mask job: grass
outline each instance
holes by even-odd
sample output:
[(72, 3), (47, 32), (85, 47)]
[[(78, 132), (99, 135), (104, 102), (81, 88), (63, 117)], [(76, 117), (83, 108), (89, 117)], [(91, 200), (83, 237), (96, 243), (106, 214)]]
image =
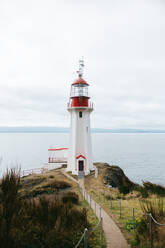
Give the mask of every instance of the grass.
[[(94, 212), (90, 207), (86, 200), (84, 200), (84, 198), (81, 193), (78, 187), (76, 193), (78, 193), (80, 200), (80, 204), (82, 209), (84, 206), (87, 210), (88, 208), (88, 219), (89, 223), (91, 223), (92, 227), (90, 228), (94, 228), (97, 225), (99, 221), (97, 217), (95, 216)], [(95, 234), (95, 237), (93, 241), (93, 244), (92, 244), (94, 248), (100, 248), (100, 228), (98, 227), (94, 232), (94, 233), (90, 233), (88, 234), (93, 236)], [(106, 246), (106, 241), (105, 236), (103, 231), (103, 239), (102, 248), (105, 248)]]
[(78, 180), (78, 176), (77, 175), (73, 175), (72, 172), (68, 171), (68, 173), (67, 171), (68, 175), (72, 176), (74, 179)]
[[(112, 218), (116, 223), (121, 230), (128, 241), (129, 242), (130, 242), (131, 236), (129, 232), (125, 229), (125, 225), (128, 220), (132, 220), (133, 218), (133, 209), (134, 207), (135, 218), (140, 218), (143, 214), (140, 208), (139, 200), (137, 199), (128, 199), (130, 200), (125, 199), (121, 199), (121, 217), (120, 214), (120, 199), (118, 198), (123, 197), (117, 192), (116, 188), (115, 190), (110, 190), (105, 187), (105, 190), (99, 191), (87, 188), (88, 193), (92, 196), (95, 201), (100, 204), (103, 208)], [(110, 200), (110, 195), (112, 198), (111, 202)]]
[(32, 175), (25, 177), (21, 178), (21, 188), (19, 192), (23, 198), (28, 198), (35, 197), (41, 195), (54, 194), (60, 191), (62, 191), (69, 190), (72, 186), (74, 189), (74, 184), (63, 175), (60, 170), (53, 170), (50, 172), (48, 172), (41, 175)]
[[(11, 248), (19, 247), (21, 248), (32, 247), (36, 248), (41, 247), (55, 247), (62, 248), (75, 246), (82, 234), (86, 226), (89, 229), (95, 227), (99, 220), (95, 216), (93, 211), (84, 200), (77, 184), (64, 176), (61, 172), (56, 170), (50, 173), (39, 175), (32, 175), (28, 177), (21, 178), (13, 171), (7, 173), (1, 182), (0, 189), (1, 192), (0, 197), (0, 235), (2, 247), (8, 248), (13, 247)], [(100, 231), (98, 227), (94, 232), (89, 232), (88, 248), (99, 248)], [(37, 195), (37, 197), (31, 197), (30, 200), (28, 191), (34, 192), (39, 188), (46, 189), (50, 187), (53, 188), (58, 188), (58, 190), (49, 195), (45, 192), (44, 196)], [(103, 235), (103, 248), (106, 247), (105, 242), (105, 238)], [(79, 247), (83, 247), (83, 241)], [(66, 187), (66, 191), (61, 191)]]
[[(74, 183), (72, 180), (72, 182), (74, 185), (74, 189), (72, 189), (72, 192), (76, 193), (79, 197), (79, 199), (80, 205), (78, 207), (82, 208), (80, 209), (86, 208), (87, 210), (87, 218), (89, 222), (91, 225), (91, 229), (92, 229), (97, 225), (99, 221), (97, 217), (96, 217), (92, 208), (91, 209), (88, 203), (84, 198), (79, 188), (77, 183)], [(92, 246), (94, 248), (100, 248), (100, 230), (99, 225), (98, 227), (93, 233), (91, 232), (88, 234), (93, 237)], [(106, 246), (106, 241), (105, 236), (103, 231), (103, 233), (102, 248), (105, 248)], [(74, 179), (78, 179), (75, 177), (70, 173), (69, 174), (71, 177), (72, 175)]]
[[(145, 191), (147, 185), (150, 189), (148, 193), (148, 197), (144, 199), (142, 196), (142, 193), (138, 191), (133, 191), (125, 195), (120, 193), (118, 189), (106, 187), (103, 182), (104, 182), (104, 169), (102, 172), (101, 169), (97, 179), (93, 175), (89, 175), (85, 177), (85, 187), (88, 192), (93, 198), (97, 202), (102, 206), (107, 213), (111, 216), (123, 233), (125, 237), (132, 246), (130, 247), (146, 247), (144, 246), (137, 246), (140, 244), (136, 241), (135, 243), (134, 241), (136, 237), (135, 232), (132, 231), (133, 225), (133, 207), (134, 211), (136, 223), (136, 228), (138, 229), (139, 222), (145, 225), (143, 222), (144, 210), (154, 213), (156, 213), (153, 211), (162, 212), (162, 204), (158, 199), (157, 201), (158, 196), (151, 193), (152, 184), (145, 184)], [(154, 185), (154, 190), (153, 192), (157, 191), (158, 192), (162, 192), (162, 188), (160, 188)], [(163, 230), (161, 226), (161, 233), (165, 234), (165, 226)], [(145, 200), (148, 200), (152, 203), (145, 204)], [(121, 217), (120, 214), (120, 198), (121, 200)], [(157, 241), (155, 236), (154, 244), (157, 245)], [(160, 245), (154, 247), (160, 248), (165, 246), (158, 246)], [(159, 190), (155, 190), (156, 187)], [(143, 202), (145, 205), (142, 206)], [(157, 214), (153, 216), (158, 216)], [(144, 197), (146, 197), (145, 193)], [(147, 238), (148, 239), (149, 235)]]

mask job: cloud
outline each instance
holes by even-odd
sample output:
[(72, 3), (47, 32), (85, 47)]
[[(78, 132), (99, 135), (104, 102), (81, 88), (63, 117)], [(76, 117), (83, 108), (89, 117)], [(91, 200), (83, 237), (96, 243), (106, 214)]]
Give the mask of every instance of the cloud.
[(76, 72), (78, 68), (78, 59), (83, 55), (85, 59), (85, 70), (84, 77), (90, 84), (90, 93), (95, 105), (95, 109), (91, 116), (92, 127), (113, 128), (159, 128), (165, 125), (164, 111), (165, 105), (164, 95), (165, 69), (165, 18), (164, 13), (165, 5), (163, 1), (140, 0), (94, 1), (83, 1), (67, 0), (56, 1), (50, 0), (46, 2), (37, 0), (27, 1), (16, 0), (13, 4), (12, 0), (0, 2), (0, 55), (0, 125), (44, 125), (69, 126), (69, 115), (66, 109), (66, 105), (69, 97), (70, 85), (76, 77)]

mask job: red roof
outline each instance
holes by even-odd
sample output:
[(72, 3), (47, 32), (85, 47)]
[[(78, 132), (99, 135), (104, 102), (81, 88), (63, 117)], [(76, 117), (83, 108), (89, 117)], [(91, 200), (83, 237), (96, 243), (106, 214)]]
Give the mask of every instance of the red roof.
[(55, 148), (49, 148), (48, 151), (52, 151), (63, 150), (67, 150), (69, 148), (59, 148), (53, 149)]
[(72, 85), (81, 84), (87, 85), (88, 86), (89, 85), (85, 80), (80, 77), (72, 83)]

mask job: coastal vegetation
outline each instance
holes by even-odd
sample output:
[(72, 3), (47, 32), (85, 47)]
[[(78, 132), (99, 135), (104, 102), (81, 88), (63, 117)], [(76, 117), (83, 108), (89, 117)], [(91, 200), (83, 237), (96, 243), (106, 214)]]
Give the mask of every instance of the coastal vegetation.
[[(83, 234), (85, 228), (91, 229), (97, 225), (98, 221), (92, 210), (82, 196), (76, 183), (67, 178), (62, 174), (60, 169), (37, 175), (32, 175), (21, 178), (15, 170), (8, 171), (0, 183), (0, 229), (1, 247), (13, 248), (18, 247), (24, 248), (27, 247), (37, 248), (42, 247), (53, 248), (51, 247), (65, 248), (74, 247)], [(153, 184), (150, 182), (142, 182), (142, 186), (134, 183), (126, 177), (124, 173), (119, 167), (106, 164), (99, 163), (95, 164), (99, 171), (97, 179), (93, 173), (85, 177), (85, 189), (89, 192), (96, 202), (100, 204), (113, 219), (122, 231), (132, 248), (150, 247), (151, 237), (154, 248), (161, 248), (165, 247), (164, 235), (165, 233), (165, 226), (161, 226), (157, 224), (152, 220), (152, 228), (150, 225), (150, 213), (158, 223), (165, 223), (165, 210), (164, 203), (165, 189), (162, 185)], [(90, 232), (88, 243), (88, 247), (95, 248), (99, 247), (99, 239), (100, 233), (98, 228), (94, 232)], [(105, 236), (103, 239), (103, 247), (105, 247)], [(81, 243), (80, 248), (83, 247), (83, 243)]]
[(141, 247), (150, 248), (150, 236), (152, 239), (153, 247), (160, 248), (165, 247), (165, 242), (164, 238), (165, 230), (165, 226), (160, 226), (154, 223), (152, 219), (152, 236), (150, 230), (150, 218), (149, 214), (151, 213), (154, 218), (160, 223), (165, 223), (165, 209), (164, 205), (165, 195), (165, 187), (149, 182), (142, 182), (142, 185), (138, 185), (127, 178), (122, 170), (117, 166), (109, 166), (108, 164), (100, 163), (95, 163), (95, 165), (98, 169), (98, 177), (96, 178), (92, 174), (85, 177), (85, 187), (89, 194), (90, 193), (94, 200), (100, 204), (113, 219), (122, 231), (128, 241), (132, 247)]
[[(83, 233), (85, 228), (89, 229), (96, 225), (98, 221), (93, 212), (82, 198), (77, 185), (73, 182), (63, 176), (59, 170), (42, 175), (32, 175), (24, 178), (20, 178), (19, 173), (13, 170), (7, 172), (1, 181), (0, 186), (0, 230), (1, 248), (29, 248), (27, 247), (35, 248), (50, 248), (54, 247), (63, 248), (70, 248), (76, 245)], [(95, 230), (95, 232), (91, 232), (88, 239), (88, 247), (99, 247), (99, 230)], [(103, 246), (105, 248), (105, 238)], [(83, 247), (83, 242), (79, 247)]]

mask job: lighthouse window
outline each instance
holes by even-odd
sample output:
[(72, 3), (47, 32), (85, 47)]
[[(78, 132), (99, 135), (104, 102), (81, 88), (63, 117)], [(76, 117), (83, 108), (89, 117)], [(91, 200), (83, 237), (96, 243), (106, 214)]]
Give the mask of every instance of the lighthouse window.
[(82, 112), (80, 110), (79, 115), (79, 117), (82, 118)]

